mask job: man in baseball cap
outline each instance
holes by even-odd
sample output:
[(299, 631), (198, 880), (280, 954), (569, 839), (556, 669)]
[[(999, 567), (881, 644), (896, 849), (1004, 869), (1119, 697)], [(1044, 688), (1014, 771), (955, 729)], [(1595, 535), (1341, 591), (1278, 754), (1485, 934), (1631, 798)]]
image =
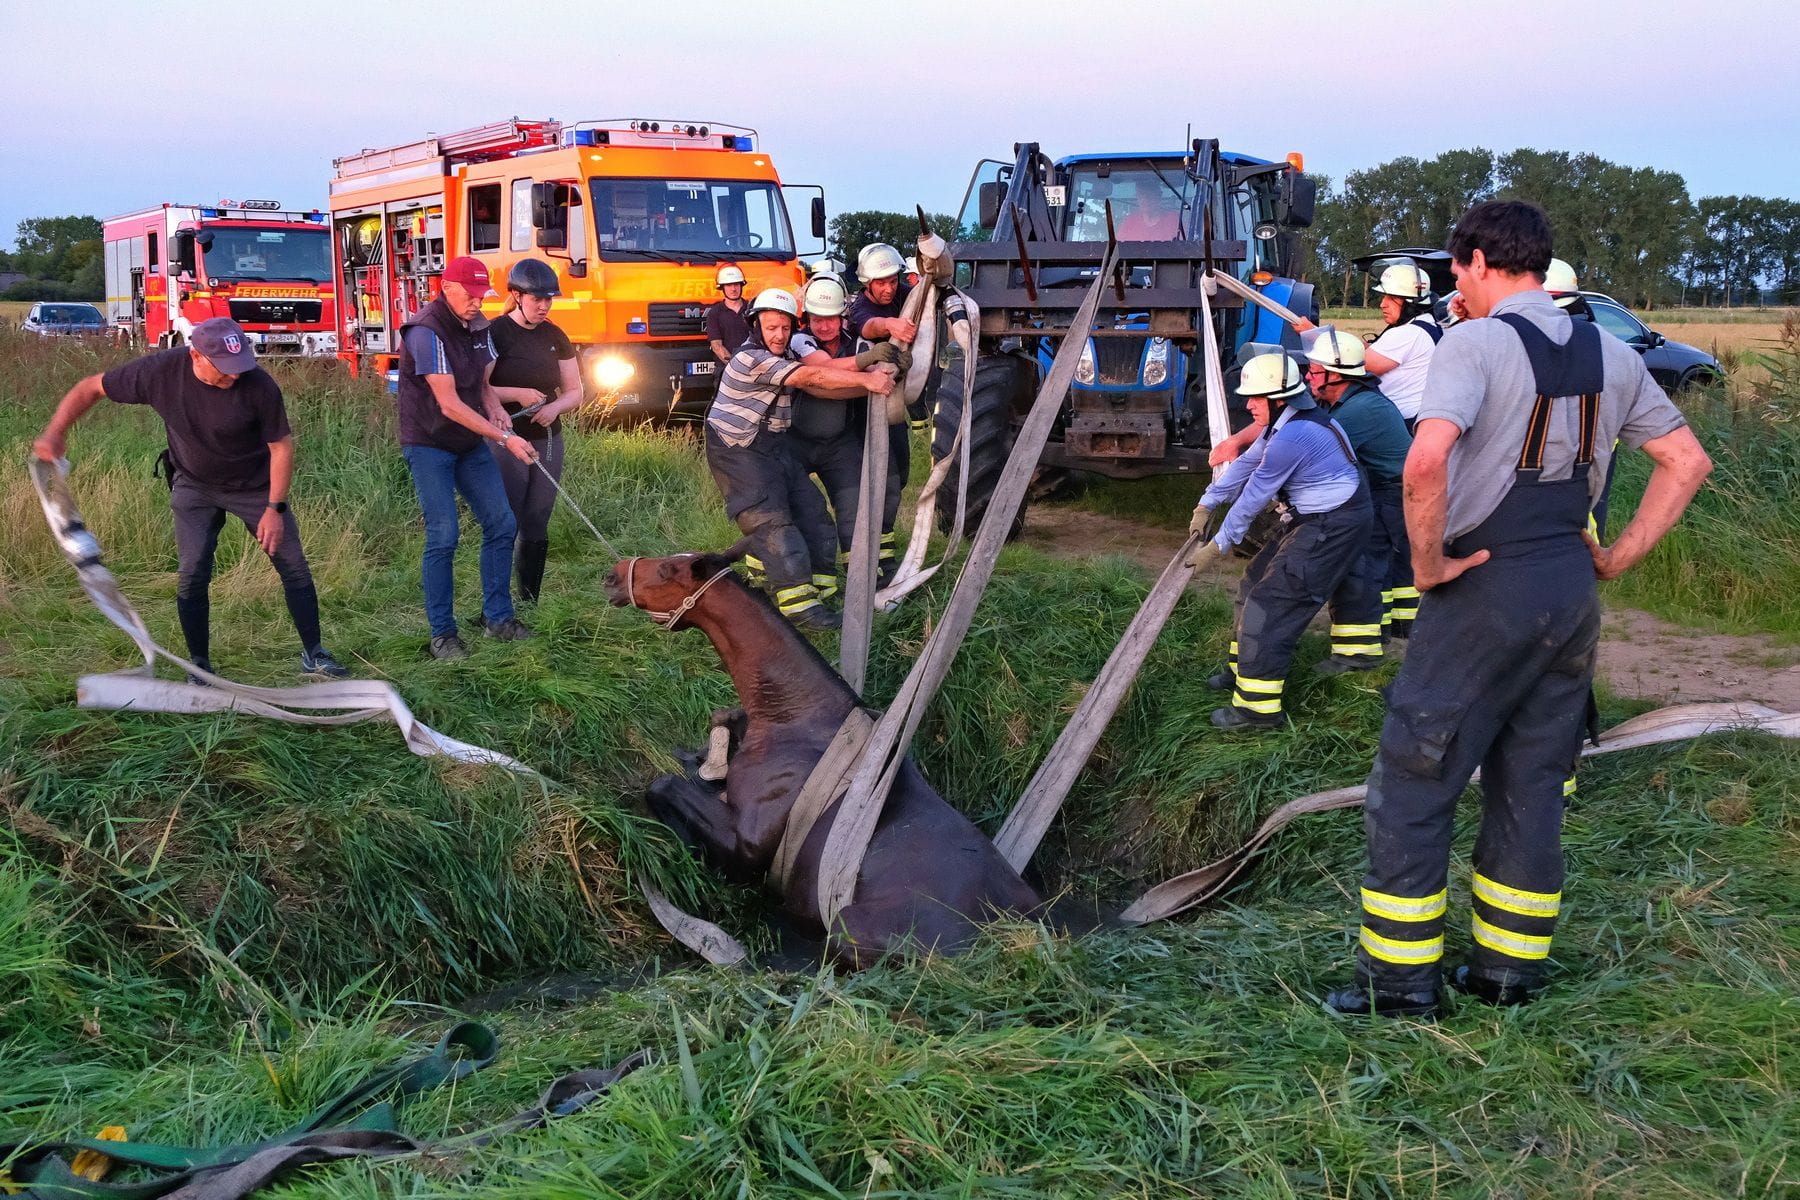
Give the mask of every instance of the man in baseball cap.
[(36, 456), (51, 462), (63, 456), (68, 430), (102, 399), (149, 406), (164, 420), (168, 443), (159, 463), (170, 486), (179, 564), (175, 603), (191, 663), (211, 673), (209, 588), (217, 542), (228, 514), (238, 516), (274, 564), (302, 647), (301, 674), (341, 679), (349, 673), (321, 644), (317, 594), (288, 499), (293, 479), (293, 440), (279, 386), (258, 364), (246, 334), (235, 321), (220, 316), (193, 326), (188, 345), (161, 350), (74, 384), (33, 446)]

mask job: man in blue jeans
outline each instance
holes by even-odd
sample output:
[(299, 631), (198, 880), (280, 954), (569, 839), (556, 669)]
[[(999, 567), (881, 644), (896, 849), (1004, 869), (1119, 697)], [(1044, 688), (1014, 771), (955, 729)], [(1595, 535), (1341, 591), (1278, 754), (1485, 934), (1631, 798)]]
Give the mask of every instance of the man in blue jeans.
[(455, 619), (453, 566), (460, 528), (455, 496), (460, 492), (483, 531), (479, 565), (483, 596), (482, 626), (489, 637), (511, 641), (532, 637), (531, 630), (516, 618), (509, 586), (516, 526), (497, 463), (483, 441), (495, 441), (526, 464), (538, 457), (528, 440), (514, 435), (503, 405), (488, 384), (496, 357), (480, 301), (492, 292), (488, 271), (478, 260), (466, 256), (453, 259), (443, 272), (441, 293), (402, 329), (398, 385), (399, 436), (425, 519), (426, 539), (421, 575), (433, 658), (452, 659), (468, 655)]

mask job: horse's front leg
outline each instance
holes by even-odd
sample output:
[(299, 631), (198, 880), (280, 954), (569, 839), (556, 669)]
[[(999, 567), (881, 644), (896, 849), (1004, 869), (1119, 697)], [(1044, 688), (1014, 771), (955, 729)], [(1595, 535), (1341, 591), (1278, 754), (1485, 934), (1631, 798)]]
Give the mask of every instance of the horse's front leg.
[(735, 882), (752, 883), (760, 879), (759, 871), (742, 857), (742, 837), (737, 825), (737, 814), (724, 800), (721, 790), (684, 775), (663, 775), (654, 780), (647, 789), (646, 800), (652, 814), (671, 828), (683, 841)]

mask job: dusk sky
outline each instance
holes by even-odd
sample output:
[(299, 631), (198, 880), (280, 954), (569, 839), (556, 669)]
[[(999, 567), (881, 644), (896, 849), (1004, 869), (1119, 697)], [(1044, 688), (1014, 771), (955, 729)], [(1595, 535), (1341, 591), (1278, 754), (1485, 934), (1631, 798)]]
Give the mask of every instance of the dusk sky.
[(733, 3), (335, 3), (224, 5), (172, 0), (9, 0), (0, 6), (0, 59), (8, 84), (7, 129), (0, 141), (0, 246), (24, 217), (76, 213), (104, 216), (161, 202), (269, 197), (295, 208), (323, 207), (332, 157), (512, 116), (681, 118), (753, 125), (787, 182), (824, 184), (829, 208), (954, 209), (977, 159), (1010, 156), (1013, 141), (1038, 140), (1051, 155), (1180, 146), (1187, 126), (1234, 149), (1274, 158), (1302, 150), (1309, 170), (1333, 176), (1391, 158), (1463, 147), (1569, 149), (1682, 173), (1692, 193), (1800, 197), (1800, 158), (1793, 149), (1800, 93), (1786, 6), (1742, 0), (1563, 0), (1232, 3), (976, 3), (929, 0), (877, 5), (817, 5)]

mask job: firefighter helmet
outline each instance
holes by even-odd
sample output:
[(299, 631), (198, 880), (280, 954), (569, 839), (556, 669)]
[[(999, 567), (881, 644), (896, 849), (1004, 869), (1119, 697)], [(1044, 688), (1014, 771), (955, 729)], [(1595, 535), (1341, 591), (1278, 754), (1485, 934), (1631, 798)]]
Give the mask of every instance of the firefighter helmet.
[(778, 312), (794, 319), (798, 318), (798, 307), (793, 295), (784, 289), (776, 288), (765, 288), (756, 295), (746, 315), (752, 321), (762, 312)]
[(824, 275), (813, 278), (806, 286), (802, 294), (803, 309), (809, 316), (826, 317), (842, 316), (848, 307), (845, 289), (835, 277)]
[(716, 273), (716, 287), (721, 290), (728, 284), (742, 284), (746, 282), (745, 275), (737, 265), (726, 264), (721, 266)]
[(1281, 401), (1296, 409), (1313, 408), (1315, 404), (1303, 381), (1299, 369), (1292, 359), (1284, 352), (1271, 352), (1253, 356), (1243, 366), (1236, 393), (1249, 398), (1260, 397), (1273, 401)]
[(1327, 324), (1316, 331), (1306, 351), (1306, 357), (1310, 362), (1338, 375), (1366, 377), (1365, 344), (1360, 338)]
[(900, 274), (904, 267), (902, 256), (893, 246), (883, 243), (873, 243), (863, 248), (858, 256), (857, 273), (858, 280), (865, 284)]
[(1407, 301), (1420, 301), (1430, 296), (1431, 288), (1429, 276), (1413, 262), (1393, 263), (1383, 270), (1373, 290), (1378, 294), (1395, 297)]
[(1552, 257), (1545, 273), (1544, 289), (1552, 295), (1557, 305), (1566, 308), (1574, 304), (1579, 297), (1580, 288), (1577, 275), (1572, 266), (1564, 260)]
[(506, 285), (508, 290), (547, 299), (558, 296), (560, 291), (557, 273), (547, 262), (533, 258), (523, 258), (514, 264), (509, 271)]

